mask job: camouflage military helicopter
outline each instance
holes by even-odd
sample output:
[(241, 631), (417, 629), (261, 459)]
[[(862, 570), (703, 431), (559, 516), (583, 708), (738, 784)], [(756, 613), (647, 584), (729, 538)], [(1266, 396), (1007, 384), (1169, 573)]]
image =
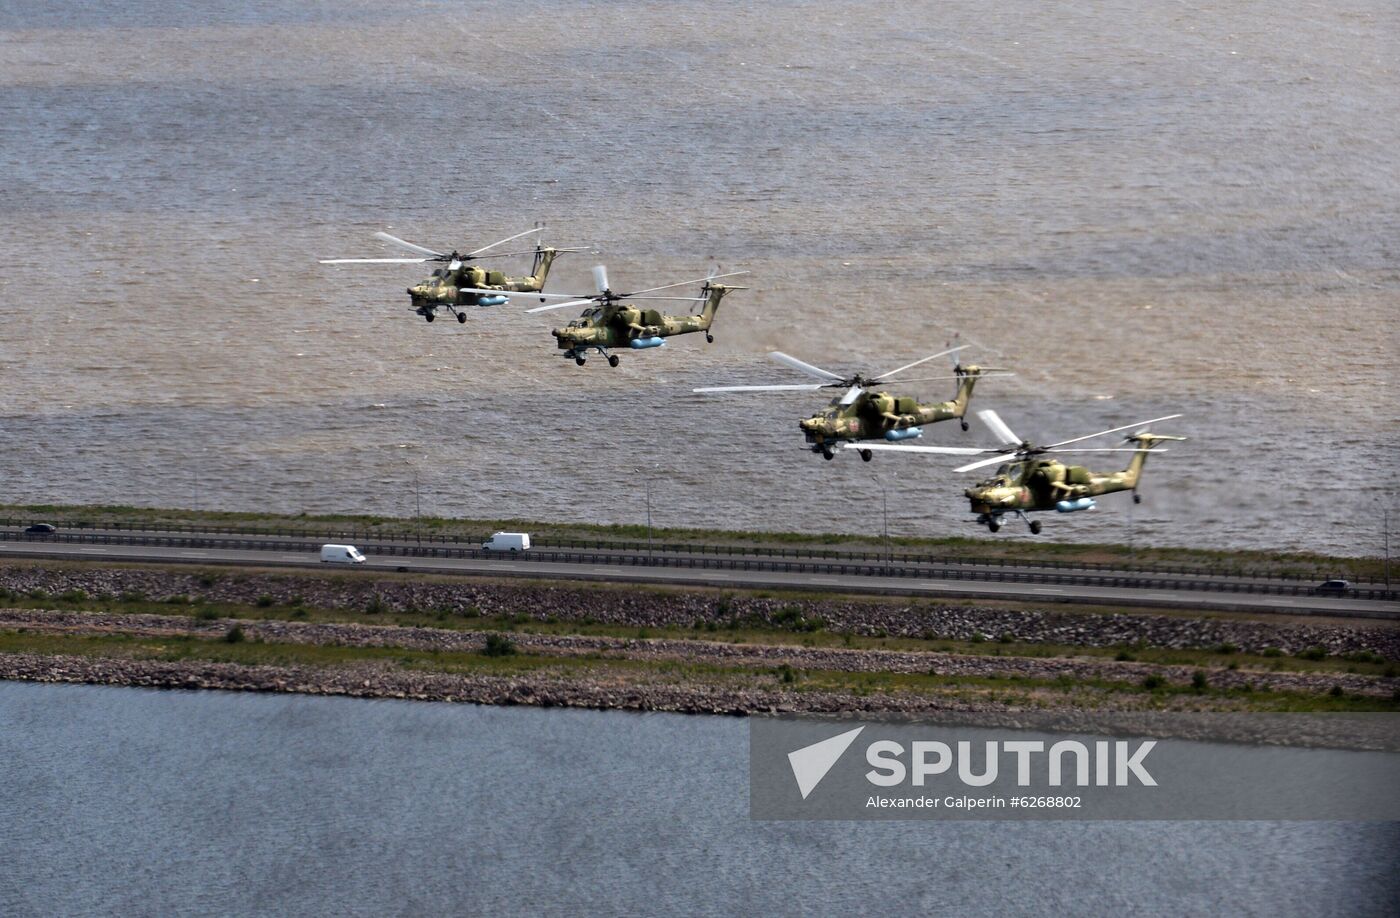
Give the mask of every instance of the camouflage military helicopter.
[[(829, 388), (845, 389), (844, 393), (831, 401), (826, 410), (798, 422), (811, 451), (831, 460), (838, 445), (858, 449), (863, 461), (870, 461), (873, 453), (861, 445), (865, 441), (879, 440), (895, 442), (923, 436), (922, 425), (959, 418), (965, 431), (968, 427), (964, 418), (976, 381), (999, 367), (962, 366), (955, 357), (952, 375), (895, 380), (897, 375), (940, 357), (956, 354), (970, 345), (963, 345), (939, 352), (888, 372), (868, 377), (861, 374), (845, 377), (807, 363), (782, 352), (770, 352), (771, 358), (823, 381), (815, 384), (708, 387), (693, 389), (697, 393), (808, 391)], [(951, 401), (925, 404), (912, 397), (896, 396), (878, 388), (890, 382), (901, 384), (953, 378), (959, 382), (955, 396)]]
[[(704, 278), (654, 287), (632, 293), (615, 293), (610, 289), (605, 266), (599, 265), (592, 270), (598, 293), (591, 295), (535, 294), (543, 301), (557, 298), (565, 301), (526, 310), (532, 313), (588, 304), (582, 315), (565, 326), (551, 330), (563, 357), (573, 359), (579, 367), (585, 365), (587, 352), (594, 349), (606, 358), (611, 367), (619, 366), (620, 358), (608, 350), (625, 346), (637, 350), (664, 346), (666, 337), (703, 331), (708, 342), (715, 340), (710, 330), (720, 301), (730, 292), (747, 288), (714, 283), (717, 279), (749, 273), (744, 271), (710, 275)], [(626, 302), (633, 300), (667, 300), (703, 304), (700, 313), (675, 316), (665, 315), (655, 309), (643, 309)], [(649, 295), (656, 291), (672, 289), (699, 282), (703, 284), (698, 297), (659, 296)]]
[[(384, 232), (374, 233), (377, 238), (416, 254), (415, 258), (354, 258), (321, 260), (321, 264), (409, 264), (436, 262), (443, 264), (429, 278), (407, 289), (414, 312), (430, 323), (434, 321), (438, 310), (445, 309), (461, 323), (466, 322), (466, 313), (458, 308), (469, 306), (483, 307), (507, 305), (510, 292), (538, 292), (543, 289), (552, 263), (560, 253), (585, 251), (579, 248), (554, 248), (542, 246), (537, 237), (534, 250), (487, 253), (496, 247), (528, 235), (542, 232), (543, 227), (538, 226), (464, 254), (440, 252), (408, 242)], [(467, 262), (490, 258), (512, 257), (531, 254), (535, 259), (529, 276), (508, 278), (503, 272), (485, 269)]]
[[(1137, 490), (1148, 452), (1163, 441), (1184, 441), (1186, 437), (1151, 434), (1146, 425), (1182, 417), (1177, 414), (1121, 426), (1044, 446), (1036, 446), (1016, 436), (992, 409), (978, 412), (979, 416), (1004, 446), (988, 449), (952, 447), (877, 445), (870, 447), (894, 452), (969, 455), (992, 452), (998, 455), (959, 467), (954, 471), (965, 472), (1000, 463), (993, 477), (965, 490), (978, 524), (986, 525), (993, 534), (1001, 528), (1003, 514), (1012, 513), (1027, 523), (1032, 534), (1041, 533), (1041, 522), (1027, 520), (1026, 513), (1052, 510), (1065, 513), (1094, 509), (1096, 496), (1119, 491), (1132, 491), (1134, 503), (1142, 502)], [(1082, 466), (1064, 464), (1055, 457), (1064, 452), (1130, 452), (1135, 454), (1123, 471), (1095, 473)], [(1135, 432), (1123, 439), (1134, 447), (1095, 447), (1063, 449), (1067, 445), (1135, 428)]]

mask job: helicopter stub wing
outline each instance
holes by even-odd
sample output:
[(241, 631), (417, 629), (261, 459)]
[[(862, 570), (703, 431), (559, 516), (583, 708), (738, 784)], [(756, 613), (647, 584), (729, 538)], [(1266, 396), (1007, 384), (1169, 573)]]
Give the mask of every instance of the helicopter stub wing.
[(899, 453), (924, 453), (958, 455), (975, 455), (989, 452), (989, 449), (966, 447), (947, 447), (865, 442), (844, 442), (841, 446), (845, 449), (866, 450), (878, 450)]

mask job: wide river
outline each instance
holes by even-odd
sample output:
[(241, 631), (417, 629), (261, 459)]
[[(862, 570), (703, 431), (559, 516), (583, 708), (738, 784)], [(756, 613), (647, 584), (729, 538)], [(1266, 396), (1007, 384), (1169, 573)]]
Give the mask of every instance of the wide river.
[[(1189, 545), (1381, 553), (1383, 508), (1396, 506), (1400, 174), (1399, 6), (1391, 0), (1295, 0), (1273, 3), (860, 0), (838, 3), (384, 0), (0, 0), (0, 500), (409, 514), (417, 479), (425, 514), (637, 523), (650, 476), (658, 525), (857, 531), (877, 530), (883, 490), (896, 534), (974, 534), (953, 461), (882, 455), (868, 467), (848, 453), (829, 463), (801, 450), (796, 420), (824, 404), (823, 393), (705, 397), (694, 386), (805, 380), (764, 357), (777, 348), (841, 372), (889, 370), (959, 340), (971, 360), (1010, 367), (1018, 376), (984, 382), (973, 407), (996, 408), (1020, 435), (1044, 443), (1178, 411), (1187, 417), (1160, 430), (1192, 438), (1150, 462), (1141, 507), (1110, 497), (1098, 511), (1050, 520), (1045, 538)], [(560, 260), (550, 290), (592, 292), (590, 265), (605, 258), (615, 289), (637, 289), (702, 276), (713, 266), (753, 272), (721, 310), (713, 346), (691, 337), (581, 369), (558, 358), (548, 331), (570, 312), (525, 315), (522, 302), (429, 326), (409, 312), (404, 287), (428, 273), (421, 265), (320, 266), (320, 257), (397, 255), (371, 236), (382, 229), (434, 247), (471, 249), (539, 222), (552, 242), (600, 249)], [(929, 427), (926, 444), (989, 444), (987, 430)], [(933, 380), (900, 391), (946, 399), (953, 383)], [(1095, 469), (1117, 467), (1122, 454), (1083, 455)], [(1030, 538), (1018, 523), (998, 537)]]
[(748, 817), (748, 726), (743, 719), (222, 693), (0, 683), (0, 915), (349, 914), (989, 914), (1133, 914), (1392, 915), (1400, 831), (1395, 823), (1161, 822), (761, 822)]

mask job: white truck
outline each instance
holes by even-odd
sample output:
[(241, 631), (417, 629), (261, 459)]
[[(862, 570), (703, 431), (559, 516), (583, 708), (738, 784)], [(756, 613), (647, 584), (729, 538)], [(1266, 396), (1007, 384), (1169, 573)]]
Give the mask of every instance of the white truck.
[(326, 563), (341, 563), (360, 564), (366, 561), (365, 557), (354, 545), (334, 544), (326, 544), (321, 547), (320, 554), (320, 561)]
[(486, 541), (481, 544), (481, 549), (487, 551), (524, 551), (530, 549), (530, 538), (529, 533), (496, 532)]

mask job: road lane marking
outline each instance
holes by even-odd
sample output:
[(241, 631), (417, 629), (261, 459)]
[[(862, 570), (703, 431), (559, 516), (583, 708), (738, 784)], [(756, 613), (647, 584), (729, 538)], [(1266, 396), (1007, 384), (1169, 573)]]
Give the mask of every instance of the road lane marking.
[(109, 549), (103, 548), (79, 548), (78, 551), (88, 553), (107, 553)]

